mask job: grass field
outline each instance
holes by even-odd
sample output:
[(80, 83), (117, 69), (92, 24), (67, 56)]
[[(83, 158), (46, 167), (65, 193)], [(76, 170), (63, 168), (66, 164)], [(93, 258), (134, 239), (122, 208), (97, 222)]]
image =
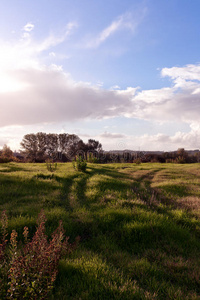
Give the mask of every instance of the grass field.
[(64, 227), (72, 242), (77, 235), (81, 237), (80, 243), (77, 249), (65, 259), (60, 260), (59, 273), (51, 299), (175, 299), (200, 299), (200, 164), (183, 165), (169, 164), (113, 164), (103, 165), (89, 164), (86, 173), (76, 172), (73, 168), (71, 163), (63, 164), (58, 164), (58, 170), (52, 175), (47, 169), (45, 164), (24, 164), (11, 163), (0, 165), (0, 212), (6, 209), (9, 220), (9, 231), (15, 228), (20, 238), (24, 226), (28, 226), (32, 235), (34, 233), (38, 214), (43, 207), (47, 218), (47, 233), (50, 234), (58, 225), (59, 219), (63, 220)]

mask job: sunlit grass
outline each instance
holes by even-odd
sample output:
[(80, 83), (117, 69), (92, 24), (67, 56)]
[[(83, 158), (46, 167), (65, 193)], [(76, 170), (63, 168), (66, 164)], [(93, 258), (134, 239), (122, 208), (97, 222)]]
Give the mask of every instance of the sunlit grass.
[(46, 229), (49, 236), (58, 225), (59, 220), (62, 219), (66, 233), (73, 242), (76, 236), (81, 236), (80, 244), (77, 250), (61, 262), (59, 276), (51, 299), (199, 299), (200, 293), (200, 164), (186, 165), (164, 164), (117, 164), (99, 165), (89, 164), (85, 173), (75, 171), (70, 163), (58, 165), (56, 172), (52, 173), (48, 171), (45, 164), (20, 164), (11, 163), (0, 165), (0, 211), (6, 209), (9, 217), (9, 231), (15, 228), (21, 236), (24, 225), (30, 226), (30, 234), (34, 233), (38, 213), (43, 208), (47, 217)]

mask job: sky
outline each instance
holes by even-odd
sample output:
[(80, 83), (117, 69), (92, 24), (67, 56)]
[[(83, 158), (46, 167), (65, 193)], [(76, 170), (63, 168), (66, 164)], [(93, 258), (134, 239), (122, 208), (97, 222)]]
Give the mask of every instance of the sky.
[(190, 149), (200, 149), (200, 0), (195, 0), (73, 0), (0, 0), (0, 149), (5, 144), (18, 151), (24, 134), (42, 132), (51, 133), (71, 133), (76, 134), (85, 141), (91, 138), (101, 141), (104, 150), (135, 150), (172, 151), (181, 148)]

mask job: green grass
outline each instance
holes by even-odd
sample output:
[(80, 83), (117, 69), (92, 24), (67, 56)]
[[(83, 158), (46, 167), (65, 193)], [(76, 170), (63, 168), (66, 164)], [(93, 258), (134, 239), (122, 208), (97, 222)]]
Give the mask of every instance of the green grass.
[(58, 169), (53, 174), (48, 171), (45, 164), (23, 164), (9, 163), (0, 165), (0, 212), (6, 209), (9, 220), (9, 231), (15, 228), (21, 238), (24, 225), (29, 227), (32, 235), (35, 230), (37, 216), (43, 207), (47, 218), (46, 228), (49, 235), (58, 225), (59, 220), (62, 219), (67, 236), (70, 236), (70, 241), (74, 241), (76, 235), (81, 237), (80, 244), (74, 252), (60, 262), (59, 273), (51, 299), (181, 299), (200, 299), (200, 164), (184, 165), (148, 163), (139, 165), (131, 164), (116, 164), (100, 165), (89, 164), (85, 173), (75, 171), (71, 163), (63, 164), (58, 164)]

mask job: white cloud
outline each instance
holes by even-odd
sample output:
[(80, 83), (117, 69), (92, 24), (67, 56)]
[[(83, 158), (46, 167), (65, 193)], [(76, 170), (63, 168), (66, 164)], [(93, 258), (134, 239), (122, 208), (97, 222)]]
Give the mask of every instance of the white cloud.
[(172, 87), (163, 88), (155, 90), (149, 90), (137, 91), (135, 96), (132, 97), (132, 104), (127, 111), (126, 116), (131, 117), (149, 120), (164, 121), (176, 120), (180, 122), (186, 122), (190, 124), (191, 122), (199, 120), (200, 104), (200, 65), (190, 65), (180, 68), (166, 68), (161, 71), (162, 76), (170, 76), (172, 83)]
[(109, 89), (112, 90), (119, 90), (120, 88), (120, 86), (116, 85), (113, 86)]
[(12, 148), (13, 150), (17, 149), (15, 147), (19, 142), (19, 138), (21, 138), (22, 137), (18, 134), (22, 131), (23, 127), (21, 126), (8, 126), (0, 128), (0, 149), (2, 148), (4, 144), (6, 144)]
[(120, 139), (125, 137), (125, 135), (117, 133), (110, 133), (106, 131), (107, 132), (102, 133), (100, 136), (100, 138), (111, 139), (119, 139), (120, 137)]
[(174, 80), (178, 78), (180, 78), (186, 80), (196, 80), (200, 81), (200, 66), (199, 64), (195, 65), (189, 64), (191, 65), (187, 65), (184, 67), (180, 67), (164, 68), (162, 69), (161, 74), (163, 77), (168, 76), (172, 79)]
[(34, 28), (35, 27), (34, 24), (33, 24), (29, 22), (29, 23), (26, 24), (23, 28), (23, 30), (27, 32), (31, 32)]

